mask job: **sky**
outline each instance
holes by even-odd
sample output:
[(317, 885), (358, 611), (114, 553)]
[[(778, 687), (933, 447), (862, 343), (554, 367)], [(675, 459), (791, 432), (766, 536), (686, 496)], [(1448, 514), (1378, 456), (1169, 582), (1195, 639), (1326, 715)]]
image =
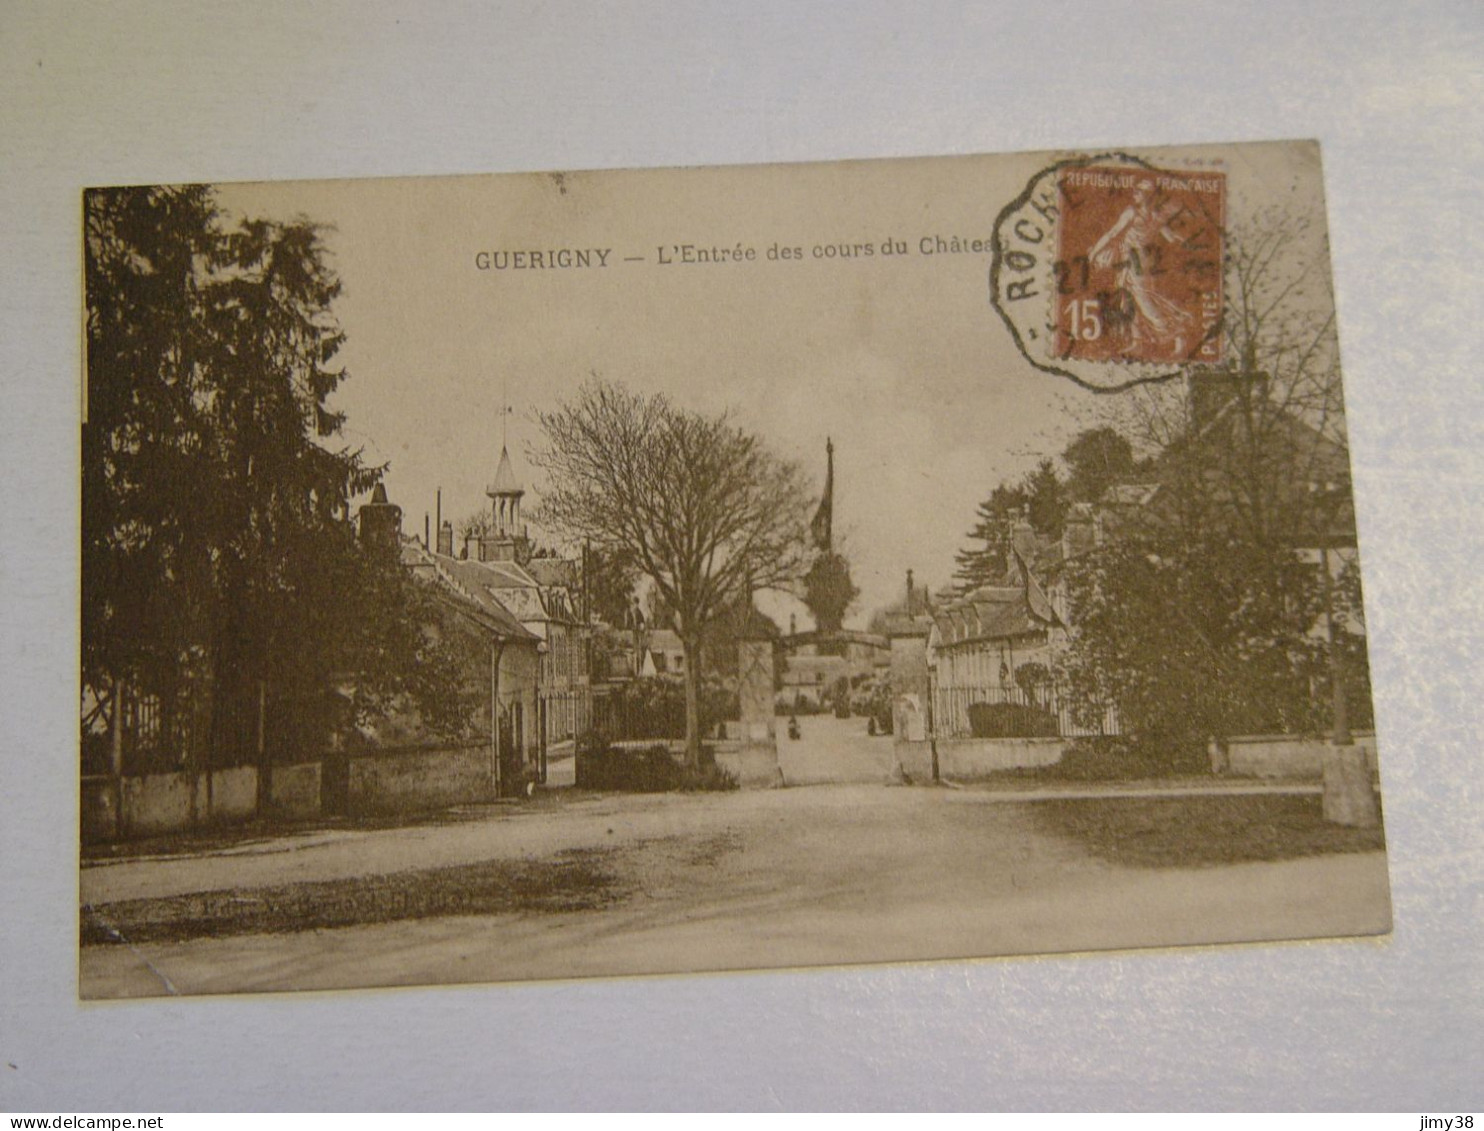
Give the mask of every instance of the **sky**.
[[(701, 169), (219, 185), (219, 200), (230, 213), (286, 219), (301, 215), (326, 226), (325, 243), (345, 289), (334, 310), (348, 341), (340, 355), (349, 376), (331, 402), (348, 415), (344, 439), (386, 470), (388, 497), (404, 509), (404, 531), (419, 534), (441, 487), (443, 516), (456, 522), (483, 508), (505, 438), (525, 488), (527, 515), (539, 503), (542, 485), (529, 453), (543, 441), (534, 415), (572, 396), (591, 373), (707, 414), (726, 411), (824, 484), (826, 438), (835, 444), (835, 534), (862, 594), (846, 623), (863, 626), (872, 611), (901, 596), (909, 567), (920, 584), (947, 584), (979, 502), (1100, 419), (1112, 401), (1036, 369), (1021, 354), (990, 301), (988, 244), (998, 214), (1056, 154)], [(1259, 145), (1230, 166), (1232, 208), (1271, 197), (1277, 175), (1290, 182), (1294, 151)], [(1235, 153), (1227, 148), (1148, 152), (1166, 167)], [(589, 267), (547, 267), (553, 251), (588, 252)], [(1321, 199), (1317, 165), (1301, 175), (1303, 193)], [(690, 255), (726, 249), (725, 262), (683, 262)], [(763, 610), (786, 619), (788, 602), (759, 601)]]

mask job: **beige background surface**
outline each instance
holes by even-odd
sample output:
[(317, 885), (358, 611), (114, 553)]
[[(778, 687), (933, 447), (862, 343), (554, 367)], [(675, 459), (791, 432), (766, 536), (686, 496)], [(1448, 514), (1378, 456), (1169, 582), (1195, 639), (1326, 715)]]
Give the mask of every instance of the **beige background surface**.
[[(1477, 382), (1484, 21), (1476, 5), (1133, 5), (827, 6), (286, 5), (7, 5), (0, 11), (0, 517), (4, 628), (0, 643), (0, 1110), (332, 1107), (1291, 1107), (1479, 1110), (1484, 1037), (1484, 782), (1479, 755), (1482, 386)], [(75, 535), (79, 188), (86, 184), (748, 163), (1309, 136), (1323, 141), (1365, 572), (1397, 928), (1391, 940), (775, 974), (81, 1007), (75, 988)]]

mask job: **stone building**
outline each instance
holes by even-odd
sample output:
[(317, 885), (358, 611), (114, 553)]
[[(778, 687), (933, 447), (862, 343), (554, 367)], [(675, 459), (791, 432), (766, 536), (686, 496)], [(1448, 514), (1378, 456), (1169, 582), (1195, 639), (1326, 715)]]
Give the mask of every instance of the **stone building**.
[(495, 477), (485, 493), (490, 500), (490, 522), (466, 539), (460, 557), (454, 556), (452, 524), (441, 523), (437, 548), (429, 556), (446, 572), (459, 576), (462, 584), (498, 606), (539, 642), (538, 701), (535, 713), (525, 724), (537, 734), (544, 750), (571, 741), (589, 727), (591, 718), (591, 624), (584, 605), (582, 561), (551, 556), (537, 556), (521, 514), (524, 489), (514, 472), (508, 449), (503, 446)]

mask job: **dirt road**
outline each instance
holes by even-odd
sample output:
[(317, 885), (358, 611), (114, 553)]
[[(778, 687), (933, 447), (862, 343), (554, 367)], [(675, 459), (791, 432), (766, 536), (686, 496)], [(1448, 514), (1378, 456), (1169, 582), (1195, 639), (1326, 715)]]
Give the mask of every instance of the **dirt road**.
[(118, 862), (84, 869), (82, 899), (106, 917), (111, 903), (206, 891), (246, 893), (279, 885), (421, 871), (479, 862), (532, 863), (581, 855), (609, 884), (607, 903), (593, 909), (440, 915), (321, 930), (84, 947), (81, 966), (81, 996), (98, 997), (508, 980), (950, 958), (1156, 945), (1377, 933), (1389, 927), (1385, 858), (1377, 852), (1199, 869), (1126, 869), (1091, 859), (1074, 844), (1039, 830), (1030, 806), (975, 792), (874, 786), (831, 786), (727, 794), (592, 797), (521, 808), (494, 808), (448, 825), (292, 837), (193, 858)]

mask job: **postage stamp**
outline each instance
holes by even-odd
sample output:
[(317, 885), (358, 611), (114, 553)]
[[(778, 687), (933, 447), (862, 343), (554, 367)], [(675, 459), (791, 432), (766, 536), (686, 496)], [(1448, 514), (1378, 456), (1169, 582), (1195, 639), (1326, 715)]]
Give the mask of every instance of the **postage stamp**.
[(1095, 165), (1061, 169), (1057, 179), (1059, 206), (1054, 352), (1059, 358), (1168, 364), (1195, 361), (1212, 365), (1221, 361), (1222, 256), (1225, 174), (1214, 170), (1191, 175), (1157, 169)]
[(1176, 376), (1194, 366), (1215, 366), (1223, 363), (1224, 258), (1226, 251), (1227, 169), (1221, 159), (1198, 158), (1182, 169), (1123, 152), (1065, 158), (1040, 169), (997, 217), (990, 274), (991, 297), (1022, 357), (1038, 370), (1067, 378), (1090, 390), (1112, 392)]

